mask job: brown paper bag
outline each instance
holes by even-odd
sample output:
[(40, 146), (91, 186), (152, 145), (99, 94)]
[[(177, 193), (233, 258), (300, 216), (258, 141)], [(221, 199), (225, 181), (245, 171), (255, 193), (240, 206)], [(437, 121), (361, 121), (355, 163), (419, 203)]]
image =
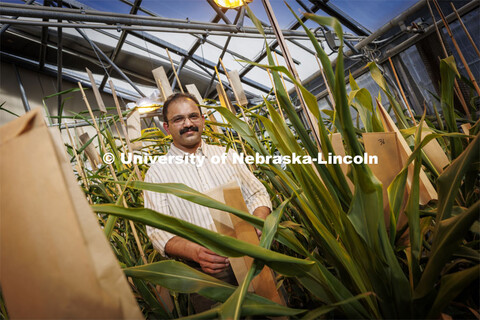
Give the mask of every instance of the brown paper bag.
[[(384, 215), (387, 231), (390, 231), (390, 209), (388, 195), (388, 188), (403, 167), (400, 154), (400, 143), (399, 143), (396, 132), (371, 132), (371, 133), (362, 133), (366, 153), (370, 155), (376, 155), (378, 158), (378, 164), (368, 164), (373, 173), (382, 184)], [(396, 230), (401, 230), (409, 222), (404, 212), (404, 208), (408, 200), (409, 192), (405, 192), (402, 205), (399, 213)], [(408, 241), (409, 230), (407, 230), (400, 239), (400, 242), (406, 245)]]
[[(377, 99), (377, 105), (380, 115), (381, 120), (386, 132), (395, 132), (399, 143), (399, 149), (400, 155), (402, 159), (402, 164), (405, 164), (408, 158), (412, 152), (406, 141), (403, 137), (398, 128), (395, 124), (390, 116), (379, 101)], [(435, 199), (439, 199), (436, 191), (423, 170), (421, 168), (419, 177), (420, 179), (420, 204), (423, 205), (427, 204), (430, 200)], [(407, 180), (407, 184), (409, 190), (412, 184), (413, 168), (413, 163), (411, 163), (409, 167), (409, 174)]]
[(378, 164), (368, 164), (373, 173), (382, 184), (383, 194), (384, 215), (388, 227), (389, 223), (390, 211), (387, 188), (390, 185), (401, 170), (403, 168), (400, 155), (398, 140), (395, 132), (371, 132), (362, 134), (365, 148), (365, 152), (369, 155), (376, 155), (378, 158)]
[[(442, 148), (436, 139), (432, 139), (429, 143), (425, 145), (422, 149), (433, 165), (439, 173), (442, 173), (445, 167), (449, 165), (450, 161)], [(423, 126), (421, 136), (422, 141), (427, 135), (432, 133), (427, 124), (423, 122)]]
[(462, 130), (465, 134), (470, 135), (470, 131), (471, 127), (472, 127), (470, 123), (465, 123), (461, 125)]
[[(215, 209), (210, 208), (210, 212), (214, 221), (216, 232), (234, 237), (240, 240), (254, 244), (259, 246), (259, 240), (254, 227), (247, 222), (239, 218), (232, 214)], [(271, 269), (265, 266), (259, 275), (252, 280), (249, 291), (269, 299), (280, 304), (285, 305), (284, 298), (277, 292), (275, 278)], [(225, 203), (230, 206), (248, 212), (248, 211), (239, 187), (235, 181), (208, 191), (205, 193), (217, 201)], [(229, 258), (233, 270), (238, 283), (242, 283), (253, 261), (251, 257), (246, 256), (237, 258)]]
[(54, 131), (57, 137), (52, 137), (44, 122), (40, 109), (36, 109), (0, 128), (0, 178), (2, 189), (0, 193), (0, 228), (1, 286), (9, 314), (12, 318), (59, 319), (71, 318), (94, 319), (139, 319), (143, 318), (116, 259), (83, 194), (78, 186), (71, 167), (67, 160), (59, 132)]

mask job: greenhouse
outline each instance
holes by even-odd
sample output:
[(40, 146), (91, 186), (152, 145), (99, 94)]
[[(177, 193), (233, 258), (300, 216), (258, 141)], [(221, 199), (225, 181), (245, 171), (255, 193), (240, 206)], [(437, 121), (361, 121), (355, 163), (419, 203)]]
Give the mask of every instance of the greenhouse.
[(1, 0), (0, 5), (0, 319), (476, 319), (480, 319), (480, 49), (480, 0), (185, 0), (169, 1), (139, 0)]

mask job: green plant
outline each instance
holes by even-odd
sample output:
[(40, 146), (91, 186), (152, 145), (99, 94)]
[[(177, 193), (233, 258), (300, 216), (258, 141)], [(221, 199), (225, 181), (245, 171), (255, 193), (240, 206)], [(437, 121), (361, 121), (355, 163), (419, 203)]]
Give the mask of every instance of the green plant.
[[(446, 122), (436, 113), (437, 129), (421, 140), (422, 126), (412, 127), (375, 64), (369, 63), (371, 75), (386, 94), (398, 120), (398, 125), (412, 146), (412, 155), (389, 188), (392, 227), (388, 233), (384, 222), (382, 187), (367, 164), (352, 165), (350, 174), (346, 177), (338, 164), (289, 164), (285, 167), (274, 164), (259, 164), (255, 171), (271, 194), (275, 210), (265, 221), (220, 203), (183, 185), (173, 184), (151, 184), (140, 181), (149, 167), (144, 164), (133, 166), (120, 163), (119, 153), (125, 151), (117, 127), (118, 115), (100, 118), (106, 121), (98, 136), (94, 135), (84, 146), (66, 145), (74, 163), (76, 151), (81, 162), (86, 161), (85, 148), (97, 139), (105, 139), (106, 150), (100, 149), (100, 156), (109, 151), (116, 155), (114, 178), (106, 165), (95, 167), (82, 166), (86, 180), (77, 172), (79, 182), (88, 198), (125, 273), (131, 280), (132, 289), (146, 318), (194, 317), (199, 318), (236, 318), (251, 316), (289, 316), (309, 319), (325, 317), (360, 318), (438, 318), (443, 311), (457, 317), (470, 316), (468, 308), (478, 308), (479, 244), (478, 240), (479, 196), (478, 164), (480, 151), (479, 126), (474, 127), (469, 137), (458, 132), (453, 96), (453, 81), (458, 75), (453, 58), (449, 57), (441, 62), (442, 83), (439, 104)], [(208, 122), (208, 126), (217, 125), (223, 127), (228, 134), (223, 135), (207, 129), (205, 136), (209, 141), (255, 154), (308, 155), (316, 158), (318, 152), (334, 154), (326, 123), (342, 134), (348, 155), (362, 155), (364, 148), (358, 126), (351, 120), (350, 107), (355, 108), (366, 132), (381, 132), (385, 130), (368, 91), (359, 87), (351, 75), (349, 80), (352, 91), (347, 97), (342, 54), (338, 56), (335, 69), (310, 30), (299, 20), (318, 54), (334, 97), (336, 111), (326, 115), (319, 112), (316, 99), (283, 66), (276, 66), (267, 45), (268, 68), (273, 75), (278, 103), (268, 100), (244, 111), (249, 121), (222, 107), (206, 106), (212, 111), (222, 115), (227, 123)], [(165, 260), (156, 253), (146, 233), (145, 225), (161, 228), (203, 245), (220, 254), (233, 257), (248, 255), (255, 259), (244, 282), (235, 287), (198, 272), (179, 262)], [(202, 205), (230, 212), (263, 230), (260, 246), (254, 246), (232, 238), (226, 237), (162, 214), (143, 208), (142, 190), (171, 193)], [(288, 294), (289, 307), (282, 306), (246, 291), (251, 280), (263, 266), (267, 265), (281, 275)], [(298, 86), (319, 127), (321, 147), (317, 145), (300, 119), (282, 83), (280, 73), (285, 74)], [(445, 139), (444, 147), (452, 162), (442, 174), (434, 173), (421, 149), (434, 138)], [(140, 151), (152, 155), (165, 154), (171, 139), (158, 130), (145, 130), (138, 141), (148, 142)], [(418, 205), (419, 190), (418, 177), (422, 164), (436, 187), (440, 198), (424, 207)], [(188, 293), (196, 292), (220, 302), (219, 306), (202, 314), (193, 315), (188, 305)], [(396, 241), (404, 230), (395, 230), (402, 209), (408, 217), (409, 243), (405, 245)], [(342, 41), (343, 30), (335, 19), (306, 14), (309, 19), (333, 28)], [(169, 289), (174, 296), (175, 308), (171, 313), (156, 289), (157, 284)], [(404, 210), (402, 206), (408, 172), (407, 165), (414, 161), (413, 182)], [(92, 123), (90, 118), (80, 114), (58, 116), (59, 121), (69, 118), (80, 119)], [(263, 30), (258, 20), (249, 12), (259, 31)], [(351, 193), (348, 183), (349, 178), (356, 188)]]

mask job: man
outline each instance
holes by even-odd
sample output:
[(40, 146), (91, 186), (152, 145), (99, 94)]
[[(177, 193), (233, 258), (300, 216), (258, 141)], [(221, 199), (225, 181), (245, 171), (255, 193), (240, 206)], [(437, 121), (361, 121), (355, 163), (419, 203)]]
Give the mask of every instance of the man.
[[(201, 192), (220, 186), (234, 180), (238, 182), (249, 211), (264, 220), (271, 211), (271, 201), (265, 188), (248, 169), (245, 164), (233, 164), (232, 159), (232, 149), (227, 153), (225, 163), (211, 163), (212, 156), (225, 156), (225, 147), (207, 145), (202, 139), (205, 121), (196, 98), (188, 94), (178, 93), (168, 98), (163, 107), (164, 129), (172, 136), (173, 142), (167, 156), (176, 157), (189, 157), (193, 155), (204, 160), (201, 164), (188, 161), (181, 163), (174, 162), (165, 164), (156, 163), (151, 166), (146, 175), (145, 182), (164, 183), (182, 183)], [(236, 283), (227, 258), (221, 256), (202, 246), (170, 233), (147, 226), (147, 231), (155, 249), (165, 256), (181, 258), (194, 267), (218, 278), (231, 283)], [(208, 208), (193, 203), (179, 198), (174, 195), (145, 191), (145, 207), (192, 223), (208, 229), (214, 230), (214, 224)], [(209, 306), (195, 306), (196, 312), (200, 312), (209, 308)]]

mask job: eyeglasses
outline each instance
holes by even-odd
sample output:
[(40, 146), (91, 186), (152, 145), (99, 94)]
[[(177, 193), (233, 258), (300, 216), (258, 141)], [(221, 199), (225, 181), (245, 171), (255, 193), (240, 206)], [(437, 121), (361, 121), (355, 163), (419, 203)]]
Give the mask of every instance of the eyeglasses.
[(196, 123), (197, 122), (201, 119), (201, 115), (198, 113), (192, 113), (186, 116), (181, 116), (183, 115), (176, 116), (169, 120), (167, 120), (167, 122), (171, 122), (175, 125), (177, 125), (179, 126), (184, 124), (187, 118), (192, 122)]

